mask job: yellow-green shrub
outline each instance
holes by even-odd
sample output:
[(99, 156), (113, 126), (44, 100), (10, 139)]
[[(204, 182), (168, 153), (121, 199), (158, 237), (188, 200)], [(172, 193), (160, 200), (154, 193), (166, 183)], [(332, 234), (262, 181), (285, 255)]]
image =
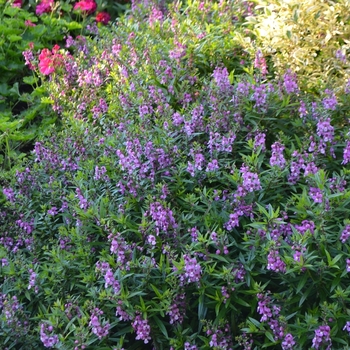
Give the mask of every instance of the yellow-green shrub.
[(299, 77), (300, 86), (305, 89), (322, 88), (331, 86), (338, 90), (342, 89), (349, 77), (349, 65), (348, 61), (337, 59), (335, 55), (342, 53), (343, 57), (349, 53), (350, 25), (350, 1), (346, 0), (335, 1), (319, 0), (308, 0), (304, 1), (294, 0), (275, 0), (269, 1), (257, 0), (256, 15), (250, 19), (254, 24), (255, 42), (245, 42), (246, 47), (252, 49), (260, 48), (265, 54), (270, 56), (277, 76), (289, 68), (297, 73)]

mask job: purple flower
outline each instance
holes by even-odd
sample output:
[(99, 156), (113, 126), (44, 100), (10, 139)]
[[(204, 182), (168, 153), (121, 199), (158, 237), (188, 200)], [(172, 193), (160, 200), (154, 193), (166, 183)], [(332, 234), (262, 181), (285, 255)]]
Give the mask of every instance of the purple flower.
[(58, 343), (58, 336), (54, 334), (53, 333), (53, 327), (46, 324), (42, 323), (40, 327), (40, 339), (45, 347), (50, 348), (51, 348)]
[(320, 326), (317, 330), (316, 328), (315, 333), (313, 340), (312, 341), (312, 348), (316, 349), (317, 350), (318, 348), (319, 350), (322, 345), (326, 345), (328, 342), (327, 350), (329, 349), (330, 350), (331, 348), (332, 342), (330, 336), (330, 327), (327, 325), (323, 326)]
[(255, 173), (250, 172), (248, 167), (243, 164), (240, 170), (243, 180), (243, 187), (246, 191), (251, 192), (255, 191), (256, 190), (261, 190), (261, 186), (259, 178), (257, 174)]
[(319, 188), (311, 187), (310, 186), (309, 195), (312, 199), (313, 199), (315, 203), (322, 203), (323, 201), (323, 196), (322, 192)]
[(350, 236), (350, 225), (347, 225), (342, 232), (340, 239), (340, 240), (342, 243), (346, 243), (347, 239), (348, 240)]
[(243, 96), (243, 97), (247, 97), (249, 93), (250, 87), (250, 83), (248, 82), (239, 82), (236, 87), (236, 92)]
[(303, 220), (301, 225), (295, 225), (295, 227), (301, 234), (305, 234), (308, 230), (311, 234), (313, 234), (315, 229), (315, 225), (313, 221)]
[(151, 339), (150, 334), (151, 329), (148, 323), (148, 320), (141, 317), (141, 315), (136, 315), (134, 321), (132, 322), (132, 326), (136, 333), (136, 340), (143, 340), (146, 345)]
[(214, 69), (213, 75), (212, 75), (218, 88), (219, 88), (220, 92), (224, 93), (227, 92), (231, 92), (232, 88), (231, 84), (229, 80), (229, 75), (226, 67), (222, 68), (218, 67)]
[(207, 164), (206, 172), (211, 172), (219, 169), (218, 161), (215, 159), (214, 159)]
[(323, 99), (322, 102), (325, 109), (331, 110), (335, 110), (337, 105), (338, 104), (337, 99), (334, 93), (334, 92), (331, 91), (327, 89), (326, 88), (325, 92), (328, 96)]
[(318, 169), (314, 162), (309, 162), (311, 163), (307, 163), (305, 167), (304, 165), (304, 175), (305, 177), (309, 175), (310, 174), (316, 174), (318, 171)]
[(285, 350), (289, 349), (293, 349), (294, 345), (296, 344), (292, 335), (293, 334), (288, 333), (285, 337), (281, 345), (282, 345), (282, 349)]
[(346, 265), (346, 271), (349, 272), (350, 272), (350, 260), (348, 257), (346, 260), (347, 267)]
[(79, 204), (80, 208), (85, 210), (88, 209), (89, 205), (88, 201), (87, 200), (82, 194), (80, 189), (78, 188), (76, 188), (76, 193), (75, 197), (79, 199)]
[(349, 161), (350, 163), (350, 141), (347, 141), (346, 145), (343, 151), (343, 159), (342, 164), (344, 164), (344, 165), (348, 163)]
[(197, 262), (196, 258), (191, 258), (187, 255), (184, 255), (185, 266), (184, 268), (185, 272), (184, 272), (183, 276), (180, 277), (181, 280), (185, 280), (186, 283), (199, 282), (201, 277), (201, 272), (202, 272), (200, 264), (198, 263)]
[(30, 275), (29, 279), (28, 290), (32, 288), (36, 289), (35, 290), (35, 293), (38, 293), (38, 287), (36, 285), (36, 279), (37, 275), (31, 268), (29, 271)]
[(229, 215), (229, 221), (224, 224), (224, 227), (228, 230), (230, 231), (231, 230), (235, 227), (239, 226), (239, 217), (243, 215), (243, 212), (242, 212), (238, 210)]
[(344, 327), (343, 326), (343, 330), (346, 330), (350, 335), (350, 321), (347, 321)]
[(259, 293), (258, 295), (257, 293), (258, 301), (259, 299), (258, 304), (257, 310), (260, 315), (262, 315), (260, 322), (268, 321), (275, 318), (279, 315), (280, 311), (280, 307), (276, 305), (273, 305), (271, 298), (261, 293)]
[(149, 211), (144, 214), (151, 217), (154, 223), (155, 227), (155, 231), (158, 236), (161, 231), (167, 233), (170, 228), (174, 229), (177, 228), (177, 225), (174, 218), (172, 210), (168, 208), (166, 208), (159, 202), (154, 202), (150, 204), (149, 209)]
[(47, 211), (48, 214), (52, 216), (56, 215), (58, 213), (58, 209), (55, 207), (53, 207)]
[(6, 199), (12, 203), (14, 203), (15, 197), (15, 196), (14, 192), (12, 188), (3, 188), (3, 194), (8, 198)]
[(329, 118), (327, 118), (323, 120), (319, 120), (317, 124), (317, 135), (321, 138), (322, 142), (332, 142), (334, 137), (334, 130), (333, 125), (332, 127), (330, 123), (331, 119)]
[(300, 101), (300, 106), (298, 110), (299, 112), (300, 118), (302, 118), (306, 116), (308, 112), (307, 113), (306, 105), (304, 101)]
[(110, 325), (108, 322), (104, 322), (104, 325), (102, 325), (100, 320), (100, 316), (103, 315), (103, 311), (97, 308), (95, 308), (92, 312), (90, 319), (89, 325), (91, 328), (93, 334), (94, 334), (100, 339), (107, 336), (109, 332)]
[(255, 103), (254, 107), (258, 110), (261, 111), (265, 110), (267, 106), (267, 97), (266, 86), (263, 84), (259, 85), (253, 85), (252, 87), (254, 92), (252, 98), (252, 99)]
[(286, 270), (286, 265), (281, 259), (277, 250), (271, 250), (267, 258), (268, 261), (267, 266), (267, 270), (275, 271), (276, 272), (280, 272), (284, 273)]
[(255, 150), (259, 147), (261, 147), (262, 152), (263, 151), (267, 148), (265, 146), (265, 142), (266, 134), (261, 132), (260, 132), (255, 136), (254, 141), (254, 150)]
[(180, 324), (183, 322), (186, 303), (185, 302), (185, 294), (178, 294), (173, 302), (169, 307), (169, 310), (165, 313), (170, 316), (169, 317), (170, 319), (169, 323), (172, 324)]
[(299, 91), (298, 85), (297, 82), (297, 77), (295, 73), (293, 73), (289, 70), (287, 70), (287, 71), (284, 75), (284, 79), (283, 84), (287, 94), (296, 93)]
[(149, 235), (147, 239), (149, 244), (153, 247), (154, 246), (156, 245), (156, 240), (155, 236), (151, 235)]
[(347, 60), (346, 56), (343, 51), (339, 49), (339, 50), (336, 51), (335, 57), (340, 61), (345, 64)]
[(285, 167), (286, 163), (286, 161), (283, 154), (283, 150), (285, 149), (284, 145), (278, 142), (276, 142), (271, 146), (272, 150), (272, 155), (270, 159), (270, 165), (272, 166), (276, 166), (282, 169)]

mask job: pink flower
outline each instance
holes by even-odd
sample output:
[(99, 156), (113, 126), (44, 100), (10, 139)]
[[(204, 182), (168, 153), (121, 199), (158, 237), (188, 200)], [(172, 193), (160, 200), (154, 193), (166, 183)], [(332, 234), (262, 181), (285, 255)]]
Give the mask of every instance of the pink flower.
[(44, 13), (48, 13), (52, 11), (53, 3), (54, 5), (54, 0), (42, 0), (36, 8), (36, 14), (38, 15), (42, 15)]
[(21, 8), (22, 6), (22, 0), (14, 0), (13, 4), (11, 5), (14, 7), (16, 7)]
[(106, 12), (99, 12), (98, 14), (97, 12), (96, 18), (96, 22), (101, 22), (103, 24), (107, 25), (111, 18), (111, 16)]
[(60, 66), (62, 63), (62, 55), (58, 53), (59, 47), (58, 45), (55, 45), (52, 50), (52, 52), (48, 49), (47, 48), (43, 49), (39, 55), (39, 69), (41, 73), (45, 75), (49, 75), (54, 72), (56, 67)]
[(33, 27), (37, 25), (36, 24), (29, 20), (25, 20), (25, 26), (29, 27)]
[(74, 10), (81, 10), (82, 12), (86, 12), (87, 14), (91, 14), (96, 10), (97, 6), (97, 5), (94, 0), (84, 0), (77, 2), (74, 6)]

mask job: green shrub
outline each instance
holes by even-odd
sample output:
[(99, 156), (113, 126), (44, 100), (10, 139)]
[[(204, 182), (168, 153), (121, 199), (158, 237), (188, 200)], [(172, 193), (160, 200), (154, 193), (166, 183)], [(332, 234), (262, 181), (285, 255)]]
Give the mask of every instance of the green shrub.
[(330, 88), (335, 89), (338, 95), (342, 94), (349, 79), (349, 62), (347, 57), (349, 53), (350, 16), (348, 10), (350, 2), (346, 0), (334, 1), (320, 1), (316, 0), (298, 1), (294, 0), (286, 1), (263, 1), (257, 1), (256, 12), (249, 22), (254, 26), (254, 33), (256, 37), (254, 41), (241, 41), (251, 53), (260, 48), (264, 54), (270, 58), (273, 71), (278, 75), (282, 75), (288, 68), (297, 73), (302, 89), (316, 93), (321, 89)]

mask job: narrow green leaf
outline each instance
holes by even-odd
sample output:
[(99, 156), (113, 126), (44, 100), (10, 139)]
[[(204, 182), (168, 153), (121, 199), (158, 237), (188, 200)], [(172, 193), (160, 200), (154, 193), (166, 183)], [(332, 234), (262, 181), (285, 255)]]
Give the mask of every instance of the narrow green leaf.
[(152, 319), (154, 319), (162, 333), (166, 338), (167, 339), (169, 338), (168, 335), (166, 328), (164, 325), (164, 324), (157, 316), (153, 316)]

